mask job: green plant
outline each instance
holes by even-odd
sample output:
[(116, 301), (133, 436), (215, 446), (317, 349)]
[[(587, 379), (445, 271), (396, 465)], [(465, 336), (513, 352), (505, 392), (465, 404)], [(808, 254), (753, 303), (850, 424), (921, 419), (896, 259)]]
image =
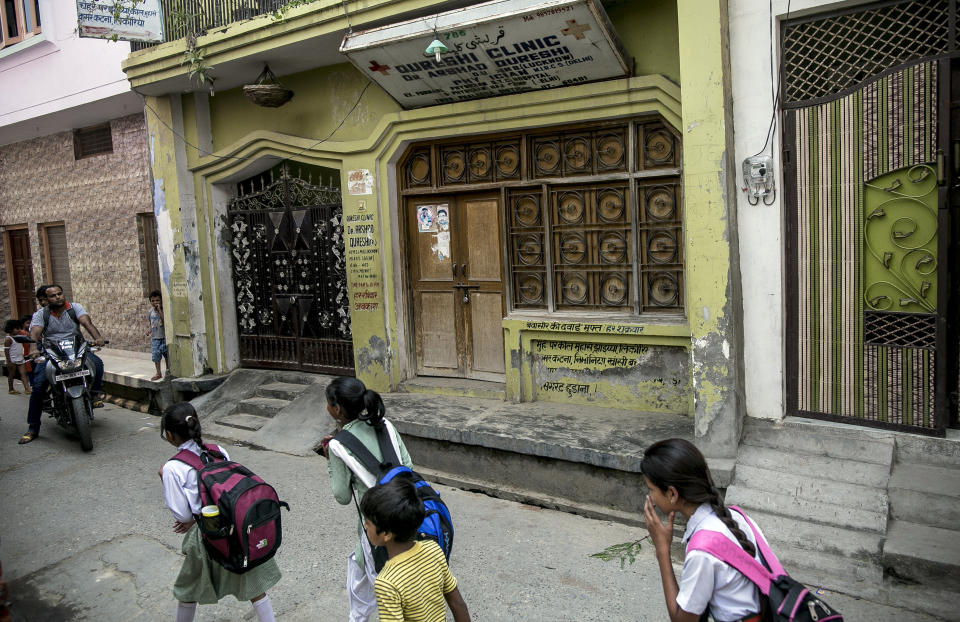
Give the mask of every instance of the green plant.
[(589, 555), (591, 557), (600, 559), (604, 561), (619, 560), (621, 569), (625, 567), (626, 563), (633, 564), (642, 547), (642, 542), (648, 539), (649, 535), (635, 541), (611, 545), (602, 551)]
[(286, 13), (290, 10), (316, 1), (317, 0), (289, 0), (272, 12), (271, 16), (276, 21), (284, 21), (286, 17)]
[(177, 9), (169, 14), (175, 31), (186, 31), (186, 48), (180, 65), (189, 64), (188, 77), (199, 86), (208, 86), (213, 94), (213, 79), (209, 76), (212, 68), (205, 63), (205, 48), (196, 46), (196, 40), (203, 32), (199, 25), (201, 14)]

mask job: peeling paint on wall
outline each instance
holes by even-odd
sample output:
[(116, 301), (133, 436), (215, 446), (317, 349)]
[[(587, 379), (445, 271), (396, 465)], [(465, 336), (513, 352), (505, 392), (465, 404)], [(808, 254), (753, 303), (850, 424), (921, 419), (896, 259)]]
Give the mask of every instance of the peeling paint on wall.
[[(174, 248), (172, 227), (166, 205), (163, 179), (154, 179), (153, 205), (156, 222), (158, 255), (161, 277), (168, 290), (170, 286), (170, 277), (173, 267), (173, 256)], [(151, 137), (151, 153), (152, 151), (152, 135)]]

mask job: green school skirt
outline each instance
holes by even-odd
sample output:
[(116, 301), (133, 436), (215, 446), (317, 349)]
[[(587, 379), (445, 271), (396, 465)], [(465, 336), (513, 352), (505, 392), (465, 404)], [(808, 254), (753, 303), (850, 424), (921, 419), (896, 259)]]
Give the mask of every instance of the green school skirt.
[(173, 587), (174, 597), (181, 602), (196, 602), (200, 604), (215, 604), (226, 595), (234, 595), (238, 601), (248, 601), (264, 593), (279, 581), (281, 574), (274, 558), (243, 574), (236, 574), (228, 571), (210, 558), (203, 545), (199, 528), (195, 523), (185, 535), (182, 546), (185, 559)]

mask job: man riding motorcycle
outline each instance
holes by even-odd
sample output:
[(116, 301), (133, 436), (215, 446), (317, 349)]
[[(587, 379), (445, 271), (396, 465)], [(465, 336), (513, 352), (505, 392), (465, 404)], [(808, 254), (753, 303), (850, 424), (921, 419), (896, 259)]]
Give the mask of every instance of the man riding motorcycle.
[[(39, 344), (43, 339), (56, 340), (71, 339), (80, 332), (81, 325), (93, 339), (93, 345), (102, 347), (105, 343), (98, 329), (94, 326), (90, 317), (82, 306), (75, 302), (66, 302), (60, 285), (52, 284), (46, 288), (47, 307), (37, 310), (33, 315), (30, 326), (30, 337)], [(38, 364), (33, 374), (28, 416), (28, 431), (20, 437), (19, 444), (30, 443), (38, 437), (41, 421), (42, 411), (49, 386), (45, 372), (45, 361)], [(103, 374), (103, 363), (92, 351), (88, 356), (95, 366), (95, 376), (92, 388), (95, 394), (99, 394), (102, 388)]]

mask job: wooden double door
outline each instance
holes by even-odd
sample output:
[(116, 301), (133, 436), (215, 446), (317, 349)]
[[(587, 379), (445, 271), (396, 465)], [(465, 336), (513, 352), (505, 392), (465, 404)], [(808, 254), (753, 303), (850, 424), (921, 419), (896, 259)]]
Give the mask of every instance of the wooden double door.
[(486, 194), (408, 199), (406, 203), (408, 267), (412, 294), (417, 374), (503, 381), (505, 366), (502, 324), (505, 308), (501, 209), (499, 196)]

